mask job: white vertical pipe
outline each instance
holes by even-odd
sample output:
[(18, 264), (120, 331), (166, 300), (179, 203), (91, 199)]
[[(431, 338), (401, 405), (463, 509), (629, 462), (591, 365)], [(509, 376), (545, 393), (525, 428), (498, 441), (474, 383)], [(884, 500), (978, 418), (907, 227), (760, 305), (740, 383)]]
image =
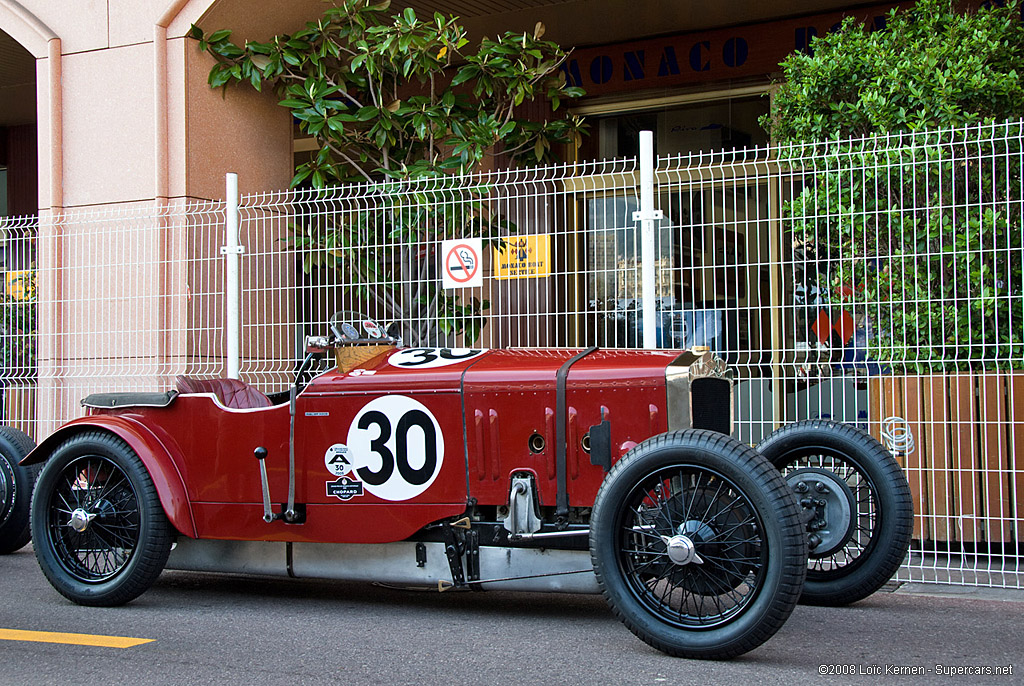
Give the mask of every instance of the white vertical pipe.
[(241, 336), (240, 287), (240, 271), (239, 214), (238, 178), (236, 173), (226, 173), (226, 244), (224, 250), (226, 261), (226, 335), (227, 377), (235, 379), (240, 378), (240, 340)]
[(641, 267), (642, 281), (641, 285), (642, 313), (643, 347), (649, 349), (657, 347), (656, 298), (655, 238), (654, 225), (654, 178), (653, 131), (641, 131), (639, 135), (640, 151), (639, 161), (640, 165), (640, 208), (641, 230)]

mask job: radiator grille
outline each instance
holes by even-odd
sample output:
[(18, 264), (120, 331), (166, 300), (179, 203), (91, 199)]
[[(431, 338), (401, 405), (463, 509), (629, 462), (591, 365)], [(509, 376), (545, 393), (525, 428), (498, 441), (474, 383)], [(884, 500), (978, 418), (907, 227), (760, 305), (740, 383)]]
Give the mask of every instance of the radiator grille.
[(711, 430), (728, 435), (732, 434), (732, 406), (731, 381), (719, 378), (699, 378), (691, 380), (691, 400), (692, 424), (693, 428)]

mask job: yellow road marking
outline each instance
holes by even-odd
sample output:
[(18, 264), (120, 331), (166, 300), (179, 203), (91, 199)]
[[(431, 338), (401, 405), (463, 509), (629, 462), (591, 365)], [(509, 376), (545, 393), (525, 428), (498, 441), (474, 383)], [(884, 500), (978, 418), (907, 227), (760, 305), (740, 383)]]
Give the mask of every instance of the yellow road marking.
[(9, 629), (0, 629), (0, 640), (39, 642), (118, 648), (127, 648), (154, 641), (156, 639), (150, 639), (71, 633), (47, 632)]

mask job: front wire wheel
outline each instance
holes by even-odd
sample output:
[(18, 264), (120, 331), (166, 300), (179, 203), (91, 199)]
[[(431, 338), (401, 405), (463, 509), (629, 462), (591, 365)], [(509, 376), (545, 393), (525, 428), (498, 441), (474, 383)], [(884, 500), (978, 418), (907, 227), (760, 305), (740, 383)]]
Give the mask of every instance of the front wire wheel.
[(853, 603), (877, 591), (895, 574), (904, 559), (911, 540), (913, 523), (913, 505), (908, 483), (898, 463), (879, 442), (862, 430), (850, 425), (824, 420), (807, 420), (785, 426), (772, 433), (756, 447), (780, 471), (804, 508), (809, 545), (808, 570), (802, 601), (808, 604), (835, 606)]
[(123, 441), (109, 434), (87, 433), (72, 437), (59, 446), (40, 475), (33, 504), (32, 526), (37, 557), (44, 573), (57, 591), (78, 604), (111, 606), (126, 603), (144, 592), (161, 572), (169, 554), (173, 531), (163, 511), (151, 479), (137, 456)]
[(595, 570), (609, 604), (626, 625), (643, 640), (670, 655), (704, 658), (728, 658), (753, 649), (774, 634), (792, 611), (800, 592), (806, 555), (796, 503), (778, 473), (752, 450), (728, 437), (705, 431), (686, 431), (656, 437), (636, 447), (613, 468), (596, 499), (591, 525), (591, 549)]

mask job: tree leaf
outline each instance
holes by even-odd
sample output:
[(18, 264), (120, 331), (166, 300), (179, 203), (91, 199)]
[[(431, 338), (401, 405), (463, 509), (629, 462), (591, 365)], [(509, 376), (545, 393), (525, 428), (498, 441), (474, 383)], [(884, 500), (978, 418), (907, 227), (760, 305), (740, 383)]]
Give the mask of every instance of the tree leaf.
[(356, 119), (359, 121), (368, 121), (379, 116), (380, 110), (377, 108), (370, 106), (369, 106), (358, 109), (356, 113)]
[(461, 67), (451, 82), (452, 87), (468, 81), (478, 76), (480, 72), (479, 66), (472, 65)]
[(209, 85), (214, 88), (224, 86), (230, 80), (232, 75), (230, 66), (225, 64), (217, 64), (211, 71), (208, 77)]

